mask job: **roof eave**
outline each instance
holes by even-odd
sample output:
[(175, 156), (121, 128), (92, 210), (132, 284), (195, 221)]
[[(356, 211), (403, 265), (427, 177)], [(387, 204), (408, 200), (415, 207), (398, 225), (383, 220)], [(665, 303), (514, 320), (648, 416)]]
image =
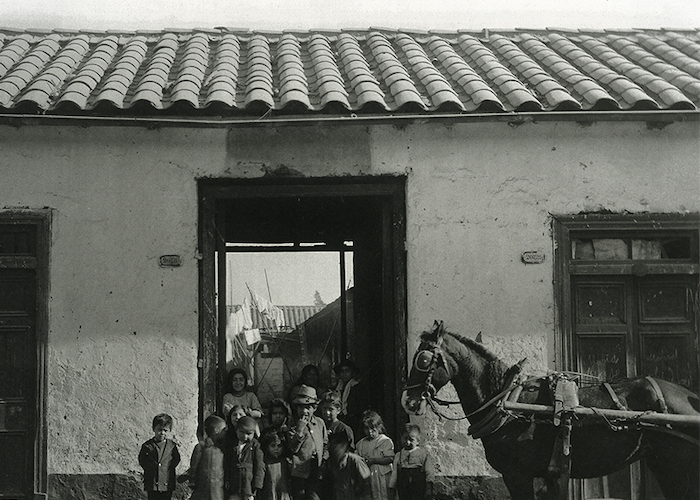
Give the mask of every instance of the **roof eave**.
[(700, 122), (700, 110), (609, 111), (554, 111), (483, 113), (442, 113), (420, 114), (367, 115), (330, 116), (326, 115), (304, 116), (283, 116), (220, 118), (206, 117), (170, 116), (158, 117), (61, 115), (11, 114), (0, 114), (0, 125), (18, 126), (131, 126), (147, 128), (222, 128), (253, 127), (310, 126), (318, 125), (351, 126), (440, 123), (506, 122), (512, 125), (554, 121), (587, 124), (598, 122), (618, 121), (623, 122), (646, 122), (650, 124), (666, 124), (676, 122)]

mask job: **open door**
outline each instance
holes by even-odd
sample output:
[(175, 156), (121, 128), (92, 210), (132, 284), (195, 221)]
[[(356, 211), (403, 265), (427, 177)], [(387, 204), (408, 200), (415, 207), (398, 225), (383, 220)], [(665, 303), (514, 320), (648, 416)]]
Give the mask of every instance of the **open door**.
[[(329, 297), (329, 306), (338, 300), (337, 313), (343, 317), (336, 337), (310, 334), (304, 340), (302, 356), (309, 362), (319, 361), (323, 367), (348, 356), (357, 365), (363, 378), (371, 381), (370, 405), (384, 417), (388, 431), (397, 438), (399, 426), (406, 421), (398, 397), (405, 382), (406, 373), (405, 226), (404, 179), (392, 177), (348, 182), (333, 179), (297, 181), (218, 181), (204, 180), (200, 182), (200, 246), (202, 253), (201, 278), (201, 382), (200, 391), (202, 416), (219, 411), (221, 398), (226, 389), (227, 352), (230, 348), (226, 330), (232, 308), (241, 299), (234, 297), (234, 305), (222, 299), (230, 293), (231, 280), (245, 280), (244, 269), (232, 267), (229, 255), (252, 248), (255, 252), (267, 249), (273, 259), (275, 253), (307, 252), (311, 251), (329, 253), (337, 260), (338, 297)], [(296, 376), (291, 366), (300, 367), (304, 360), (292, 359), (282, 371), (290, 379)], [(309, 328), (314, 319), (309, 316), (290, 332), (298, 337), (305, 334), (296, 327)], [(255, 294), (275, 298), (266, 290), (250, 290)], [(294, 280), (294, 272), (304, 273), (302, 269), (290, 269), (288, 279)], [(248, 371), (259, 379), (259, 366)], [(352, 287), (348, 287), (348, 275), (352, 276)], [(282, 304), (278, 306), (301, 306), (305, 304)]]

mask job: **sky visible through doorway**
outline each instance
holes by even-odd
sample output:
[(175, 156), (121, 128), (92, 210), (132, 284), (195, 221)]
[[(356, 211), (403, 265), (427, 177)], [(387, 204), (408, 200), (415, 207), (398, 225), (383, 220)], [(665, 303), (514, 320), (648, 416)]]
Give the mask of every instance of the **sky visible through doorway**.
[[(230, 289), (229, 304), (241, 304), (244, 297), (249, 297), (246, 282), (252, 291), (261, 295), (276, 305), (305, 306), (315, 305), (315, 294), (317, 290), (324, 303), (329, 304), (340, 296), (340, 265), (338, 252), (246, 252), (228, 254)], [(346, 286), (352, 286), (353, 278), (351, 254), (346, 254)]]

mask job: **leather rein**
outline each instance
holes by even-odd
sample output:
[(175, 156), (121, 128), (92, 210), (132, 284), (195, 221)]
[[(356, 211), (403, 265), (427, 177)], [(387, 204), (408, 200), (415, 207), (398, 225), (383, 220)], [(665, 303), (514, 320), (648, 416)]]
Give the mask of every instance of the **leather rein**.
[[(441, 361), (443, 369), (447, 372), (449, 380), (452, 378), (449, 368), (444, 359), (443, 352), (441, 346), (443, 339), (442, 327), (437, 331), (437, 338), (435, 343), (431, 342), (432, 350), (425, 349), (417, 353), (414, 362), (414, 367), (419, 371), (428, 373), (425, 380), (422, 384), (415, 384), (410, 386), (406, 386), (404, 390), (421, 387), (421, 385), (424, 389), (421, 396), (427, 403), (430, 408), (438, 417), (453, 421), (458, 421), (467, 419), (487, 409), (495, 404), (514, 389), (518, 385), (522, 385), (525, 381), (517, 381), (520, 370), (520, 366), (523, 362), (518, 363), (518, 369), (514, 371), (514, 375), (505, 382), (504, 387), (501, 391), (486, 401), (475, 410), (461, 417), (451, 417), (440, 412), (436, 404), (442, 406), (457, 405), (461, 405), (461, 401), (448, 401), (440, 399), (436, 395), (437, 391), (432, 382), (433, 374)], [(431, 356), (429, 364), (425, 367), (421, 366), (420, 361), (422, 353), (429, 353)]]

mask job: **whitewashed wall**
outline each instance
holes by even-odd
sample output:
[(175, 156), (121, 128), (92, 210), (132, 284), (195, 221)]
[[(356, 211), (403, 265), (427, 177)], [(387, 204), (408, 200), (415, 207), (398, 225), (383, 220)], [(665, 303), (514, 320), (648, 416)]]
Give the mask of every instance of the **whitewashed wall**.
[[(527, 356), (534, 371), (554, 367), (554, 331), (551, 215), (587, 211), (700, 212), (700, 130), (697, 123), (678, 123), (651, 130), (643, 123), (608, 122), (584, 126), (572, 122), (511, 125), (500, 123), (322, 128), (265, 128), (233, 130), (47, 127), (0, 128), (1, 159), (0, 207), (54, 208), (50, 279), (50, 325), (48, 355), (48, 468), (50, 474), (130, 474), (139, 470), (136, 458), (139, 444), (150, 436), (152, 415), (164, 411), (173, 415), (185, 458), (194, 446), (197, 414), (198, 277), (197, 272), (197, 177), (257, 177), (284, 167), (305, 176), (407, 175), (408, 352), (414, 351), (419, 333), (441, 318), (449, 329), (469, 336), (481, 331), (486, 345), (510, 363)], [(466, 437), (466, 424), (420, 418), (444, 475), (492, 475), (476, 443)], [(156, 261), (163, 254), (183, 255), (183, 267), (163, 270)], [(542, 265), (523, 265), (519, 256), (530, 249), (546, 254)]]

